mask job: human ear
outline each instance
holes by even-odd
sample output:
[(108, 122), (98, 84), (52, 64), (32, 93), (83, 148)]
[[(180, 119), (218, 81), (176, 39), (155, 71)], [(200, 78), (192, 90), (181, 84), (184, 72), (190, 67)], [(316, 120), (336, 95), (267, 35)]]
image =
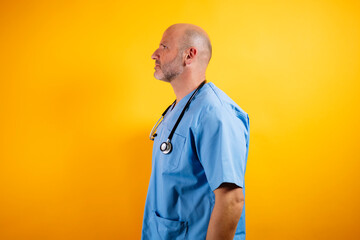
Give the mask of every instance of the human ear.
[(186, 65), (191, 64), (197, 54), (197, 49), (193, 47), (190, 48), (186, 51), (185, 62)]

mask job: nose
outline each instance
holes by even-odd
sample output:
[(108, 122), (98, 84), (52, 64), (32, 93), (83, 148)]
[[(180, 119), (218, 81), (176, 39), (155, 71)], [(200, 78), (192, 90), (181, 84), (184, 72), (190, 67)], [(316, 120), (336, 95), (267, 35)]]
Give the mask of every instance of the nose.
[(159, 59), (158, 49), (156, 50), (155, 50), (151, 57), (154, 61), (155, 60)]

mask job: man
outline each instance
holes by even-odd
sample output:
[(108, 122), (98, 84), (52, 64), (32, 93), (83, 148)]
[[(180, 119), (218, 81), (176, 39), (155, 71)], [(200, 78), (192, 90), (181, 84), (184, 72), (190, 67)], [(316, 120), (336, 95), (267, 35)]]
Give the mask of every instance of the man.
[(197, 26), (189, 24), (176, 24), (169, 27), (164, 33), (158, 49), (153, 53), (152, 58), (155, 62), (155, 78), (170, 83), (176, 96), (176, 100), (167, 110), (154, 136), (152, 170), (145, 207), (142, 232), (142, 239), (169, 239), (212, 240), (245, 239), (244, 177), (248, 153), (249, 141), (249, 116), (223, 92), (212, 83), (205, 83), (205, 72), (212, 54), (212, 47), (208, 36), (204, 30)]

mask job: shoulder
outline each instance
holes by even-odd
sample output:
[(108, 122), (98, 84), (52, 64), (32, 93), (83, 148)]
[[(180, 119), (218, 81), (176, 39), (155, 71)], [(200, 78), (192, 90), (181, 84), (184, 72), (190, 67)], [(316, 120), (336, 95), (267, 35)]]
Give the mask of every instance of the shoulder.
[(220, 123), (224, 121), (232, 121), (236, 122), (241, 121), (248, 129), (249, 121), (249, 117), (247, 113), (237, 104), (224, 92), (210, 82), (204, 86), (207, 86), (198, 95), (196, 101), (197, 110), (198, 110), (197, 126), (205, 123), (211, 121), (216, 121)]

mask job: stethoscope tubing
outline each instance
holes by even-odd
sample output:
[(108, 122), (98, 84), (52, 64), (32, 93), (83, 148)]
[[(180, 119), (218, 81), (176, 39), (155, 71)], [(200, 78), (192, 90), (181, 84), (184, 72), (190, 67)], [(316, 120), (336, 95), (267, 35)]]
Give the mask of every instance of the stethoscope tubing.
[(185, 113), (185, 112), (189, 106), (191, 102), (194, 97), (204, 84), (205, 84), (206, 80), (202, 82), (197, 89), (196, 89), (187, 102), (181, 113), (174, 126), (168, 138), (168, 139), (170, 142), (176, 129)]
[[(184, 115), (192, 100), (197, 93), (202, 87), (206, 82), (206, 80), (204, 80), (197, 88), (191, 96), (187, 102), (170, 133), (166, 141), (161, 144), (160, 147), (161, 152), (165, 154), (169, 154), (172, 150), (173, 149), (171, 141), (176, 129)], [(150, 134), (150, 140), (154, 140), (157, 135), (156, 133), (156, 129), (157, 129), (161, 122), (160, 122), (164, 117), (169, 109), (169, 108), (175, 104), (176, 100), (170, 105), (167, 108), (163, 113), (162, 115), (156, 123), (152, 130)]]
[(163, 113), (162, 116), (161, 116), (153, 127), (150, 133), (149, 139), (153, 141), (157, 135), (157, 134), (153, 132), (156, 132), (157, 129), (160, 124), (159, 122), (162, 120), (169, 109), (176, 101), (176, 100), (170, 105), (169, 105)]

